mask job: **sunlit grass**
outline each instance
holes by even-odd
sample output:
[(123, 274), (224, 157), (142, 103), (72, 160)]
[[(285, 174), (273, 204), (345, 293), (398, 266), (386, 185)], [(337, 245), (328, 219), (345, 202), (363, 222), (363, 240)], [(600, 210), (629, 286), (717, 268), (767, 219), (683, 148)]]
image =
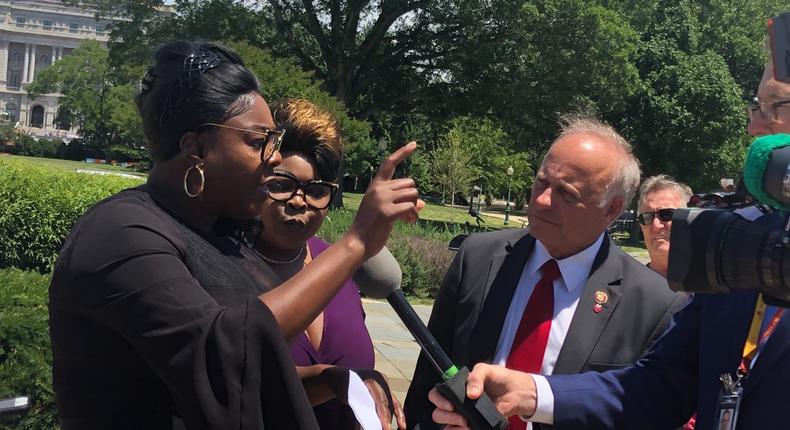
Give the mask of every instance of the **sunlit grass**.
[(128, 168), (107, 164), (89, 163), (81, 161), (76, 161), (24, 156), (15, 156), (10, 156), (11, 159), (25, 162), (44, 167), (48, 167), (60, 170), (76, 171), (79, 170), (92, 170), (111, 171), (130, 174), (145, 177), (146, 175)]
[[(427, 220), (449, 222), (457, 223), (461, 224), (468, 220), (472, 225), (476, 225), (475, 219), (467, 213), (467, 207), (456, 206), (455, 208), (450, 208), (449, 206), (427, 203), (426, 207), (420, 212), (420, 218)], [(355, 210), (359, 207), (363, 194), (343, 192), (343, 200), (345, 207)], [(489, 228), (496, 229), (504, 228), (503, 219), (482, 215), (481, 217)], [(521, 226), (514, 223), (510, 227), (516, 227)]]

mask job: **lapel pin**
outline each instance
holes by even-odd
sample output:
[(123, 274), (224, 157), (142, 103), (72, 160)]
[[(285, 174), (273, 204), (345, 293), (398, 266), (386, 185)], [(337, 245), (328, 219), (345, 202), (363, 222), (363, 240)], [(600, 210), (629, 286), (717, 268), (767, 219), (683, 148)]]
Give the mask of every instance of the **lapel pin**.
[(596, 291), (594, 294), (594, 301), (595, 303), (592, 310), (596, 313), (600, 313), (603, 309), (603, 305), (608, 301), (608, 295), (603, 291)]

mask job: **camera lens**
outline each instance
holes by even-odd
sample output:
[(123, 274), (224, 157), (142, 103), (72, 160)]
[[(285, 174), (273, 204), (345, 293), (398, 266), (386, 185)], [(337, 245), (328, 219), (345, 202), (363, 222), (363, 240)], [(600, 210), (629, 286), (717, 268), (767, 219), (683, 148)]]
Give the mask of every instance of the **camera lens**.
[(762, 217), (754, 221), (748, 221), (732, 211), (713, 209), (680, 209), (675, 211), (673, 219), (669, 260), (668, 282), (673, 290), (700, 293), (724, 293), (736, 290), (758, 289), (774, 297), (784, 300), (790, 299), (790, 253), (786, 244), (781, 217), (772, 215)]

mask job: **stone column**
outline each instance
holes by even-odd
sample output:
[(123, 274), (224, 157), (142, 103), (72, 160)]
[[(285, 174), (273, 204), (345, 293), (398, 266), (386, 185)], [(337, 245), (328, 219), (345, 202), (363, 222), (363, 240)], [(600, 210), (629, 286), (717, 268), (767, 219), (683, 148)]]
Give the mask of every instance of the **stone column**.
[(7, 81), (7, 73), (9, 65), (9, 51), (10, 45), (8, 40), (2, 40), (0, 43), (0, 81)]
[(35, 77), (35, 71), (37, 59), (37, 55), (36, 51), (37, 45), (33, 44), (32, 46), (31, 53), (31, 63), (29, 76), (29, 82), (33, 81)]
[(57, 47), (55, 46), (51, 46), (51, 64), (54, 64), (56, 60), (56, 55)]
[(22, 72), (22, 78), (21, 83), (26, 83), (28, 80), (29, 55), (29, 51), (30, 47), (29, 44), (25, 43), (25, 53)]

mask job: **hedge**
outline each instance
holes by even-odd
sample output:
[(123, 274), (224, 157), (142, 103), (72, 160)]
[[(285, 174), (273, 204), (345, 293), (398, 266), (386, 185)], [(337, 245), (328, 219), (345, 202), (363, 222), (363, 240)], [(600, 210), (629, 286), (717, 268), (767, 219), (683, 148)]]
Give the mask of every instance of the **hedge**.
[(38, 166), (30, 162), (5, 158), (0, 160), (0, 268), (11, 267), (36, 270), (45, 274), (52, 269), (63, 242), (77, 218), (92, 204), (122, 189), (140, 185), (139, 180), (109, 175), (94, 175)]
[(22, 416), (0, 418), (0, 429), (43, 430), (57, 428), (54, 397), (52, 386), (52, 363), (48, 325), (47, 296), (49, 276), (17, 269), (2, 269), (0, 273), (0, 399), (23, 395), (31, 397), (32, 409)]

